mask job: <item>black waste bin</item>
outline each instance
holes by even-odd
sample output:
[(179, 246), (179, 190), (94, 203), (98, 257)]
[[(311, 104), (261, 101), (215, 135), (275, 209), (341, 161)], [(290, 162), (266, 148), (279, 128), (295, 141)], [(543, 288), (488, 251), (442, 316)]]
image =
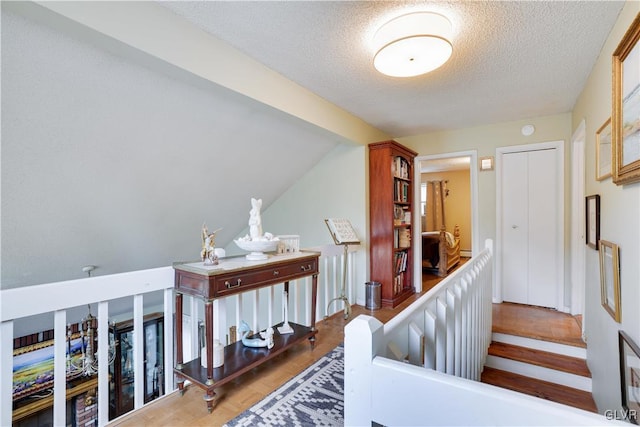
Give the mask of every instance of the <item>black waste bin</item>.
[(365, 282), (365, 288), (366, 292), (365, 297), (365, 308), (371, 310), (376, 310), (381, 308), (381, 283), (373, 281)]

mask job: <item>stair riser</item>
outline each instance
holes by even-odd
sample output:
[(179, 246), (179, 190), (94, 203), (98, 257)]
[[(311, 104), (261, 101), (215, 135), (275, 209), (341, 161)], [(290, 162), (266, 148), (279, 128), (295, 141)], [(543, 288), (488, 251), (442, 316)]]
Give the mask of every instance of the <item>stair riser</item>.
[(492, 340), (495, 341), (543, 351), (551, 352), (577, 358), (586, 359), (586, 349), (572, 346), (545, 341), (511, 335), (499, 333), (492, 333)]
[(563, 385), (588, 392), (592, 392), (592, 383), (591, 378), (584, 377), (543, 367), (504, 358), (488, 355), (486, 361), (485, 366), (510, 372), (541, 380)]

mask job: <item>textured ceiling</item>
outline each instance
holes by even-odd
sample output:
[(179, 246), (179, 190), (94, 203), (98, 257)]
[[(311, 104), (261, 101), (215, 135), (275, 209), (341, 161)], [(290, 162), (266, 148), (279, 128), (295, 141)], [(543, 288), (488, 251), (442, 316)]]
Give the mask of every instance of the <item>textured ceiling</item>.
[[(567, 112), (571, 110), (624, 3), (611, 1), (461, 1), (413, 2), (371, 1), (230, 1), (202, 1), (198, 2), (161, 2), (167, 7), (212, 35), (224, 41), (295, 82), (395, 137), (409, 136), (432, 131), (473, 126)], [(372, 65), (374, 50), (370, 42), (374, 31), (390, 18), (415, 10), (440, 12), (449, 17), (453, 25), (453, 55), (447, 64), (431, 73), (408, 79), (386, 77), (376, 72)]]

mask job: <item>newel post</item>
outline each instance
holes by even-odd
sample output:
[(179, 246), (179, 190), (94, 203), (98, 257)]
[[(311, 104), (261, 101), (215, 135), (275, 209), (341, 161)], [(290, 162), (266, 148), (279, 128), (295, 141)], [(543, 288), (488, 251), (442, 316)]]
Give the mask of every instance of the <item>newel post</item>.
[(360, 315), (345, 326), (344, 387), (344, 426), (356, 426), (371, 425), (372, 403), (372, 374), (372, 359), (381, 352), (379, 348), (382, 344), (383, 332), (383, 324), (375, 318), (365, 315)]

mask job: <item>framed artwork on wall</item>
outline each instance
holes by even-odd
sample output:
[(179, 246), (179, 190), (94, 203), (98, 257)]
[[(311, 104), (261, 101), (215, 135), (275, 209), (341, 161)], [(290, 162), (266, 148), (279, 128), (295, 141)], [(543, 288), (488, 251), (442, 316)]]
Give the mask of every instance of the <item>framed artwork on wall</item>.
[(596, 179), (600, 181), (605, 179), (611, 177), (612, 173), (612, 146), (611, 123), (611, 118), (608, 118), (602, 126), (598, 130), (596, 133)]
[(600, 240), (600, 265), (601, 287), (601, 303), (605, 310), (613, 317), (616, 322), (621, 323), (621, 306), (620, 283), (619, 256), (619, 250), (618, 245), (604, 240)]
[(586, 231), (585, 229), (586, 244), (597, 251), (599, 249), (600, 227), (600, 195), (592, 195), (586, 197), (585, 214), (586, 216), (585, 221)]
[(621, 385), (622, 405), (628, 421), (638, 425), (640, 414), (640, 347), (623, 331), (619, 331), (620, 380)]
[(613, 182), (619, 185), (640, 181), (640, 46), (637, 42), (640, 38), (640, 14), (638, 14), (614, 52), (612, 57), (613, 77), (612, 137), (613, 161), (612, 168)]

